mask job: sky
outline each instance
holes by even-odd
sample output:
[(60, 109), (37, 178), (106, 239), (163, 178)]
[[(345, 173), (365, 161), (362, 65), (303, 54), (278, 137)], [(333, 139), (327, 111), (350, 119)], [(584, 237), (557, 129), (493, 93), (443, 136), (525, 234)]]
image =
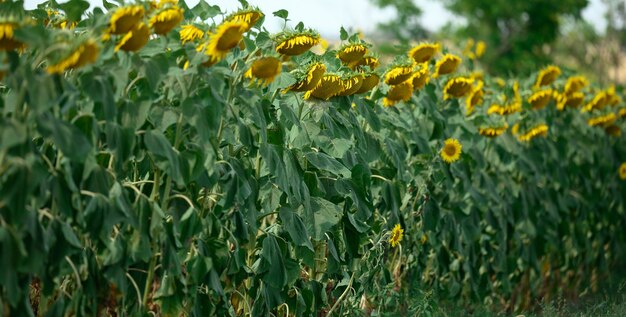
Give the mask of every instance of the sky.
[[(393, 9), (382, 10), (372, 5), (369, 0), (313, 0), (309, 1), (283, 0), (247, 0), (250, 4), (259, 7), (267, 16), (264, 26), (271, 32), (279, 32), (282, 27), (282, 20), (271, 15), (272, 12), (282, 9), (289, 11), (290, 25), (294, 25), (301, 21), (308, 27), (315, 29), (327, 38), (338, 38), (340, 26), (344, 26), (347, 29), (358, 30), (366, 33), (375, 29), (378, 22), (385, 21), (392, 19), (395, 13)], [(460, 23), (458, 18), (445, 9), (441, 2), (436, 0), (413, 0), (423, 10), (422, 25), (428, 30), (435, 31), (450, 22), (455, 23)], [(592, 21), (598, 31), (603, 31), (606, 26), (604, 16), (606, 8), (601, 0), (589, 0), (590, 4), (583, 12), (583, 17), (589, 21)], [(204, 0), (213, 5), (217, 5), (224, 11), (230, 12), (236, 10), (240, 3), (236, 0)], [(43, 1), (39, 0), (25, 0), (26, 9), (31, 9)], [(199, 0), (185, 0), (190, 8), (195, 6)], [(87, 0), (94, 6), (100, 6), (101, 0)]]

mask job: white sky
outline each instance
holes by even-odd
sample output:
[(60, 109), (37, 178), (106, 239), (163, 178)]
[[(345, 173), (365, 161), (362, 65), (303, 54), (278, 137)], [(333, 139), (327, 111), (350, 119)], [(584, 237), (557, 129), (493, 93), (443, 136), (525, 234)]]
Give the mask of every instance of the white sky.
[[(282, 26), (282, 20), (272, 16), (272, 12), (282, 9), (289, 11), (290, 24), (294, 25), (301, 21), (308, 27), (315, 29), (327, 38), (338, 38), (340, 26), (366, 32), (373, 31), (378, 22), (390, 20), (395, 14), (393, 9), (380, 10), (371, 4), (369, 0), (312, 0), (308, 1), (296, 0), (247, 0), (250, 4), (259, 7), (267, 16), (264, 26), (271, 32), (278, 32)], [(444, 8), (440, 1), (432, 0), (413, 0), (423, 10), (422, 25), (429, 30), (434, 31), (440, 28), (449, 22), (458, 22), (457, 18)], [(590, 0), (590, 4), (583, 12), (583, 17), (589, 21), (592, 21), (598, 31), (603, 31), (606, 25), (604, 17), (606, 8), (601, 0)], [(208, 4), (220, 6), (223, 11), (233, 11), (239, 7), (239, 2), (235, 0), (207, 0)], [(25, 0), (25, 7), (30, 10), (43, 1), (39, 0)], [(190, 8), (195, 6), (199, 0), (185, 0)], [(101, 0), (87, 0), (94, 6), (101, 6)], [(58, 2), (66, 2), (62, 0)]]

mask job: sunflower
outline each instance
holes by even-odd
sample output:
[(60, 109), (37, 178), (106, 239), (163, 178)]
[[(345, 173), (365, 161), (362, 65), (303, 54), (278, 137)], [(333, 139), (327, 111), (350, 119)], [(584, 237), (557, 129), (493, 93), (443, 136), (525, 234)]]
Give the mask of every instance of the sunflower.
[(214, 33), (210, 34), (208, 41), (198, 46), (196, 50), (199, 52), (203, 51), (209, 58), (209, 63), (214, 63), (225, 57), (231, 49), (235, 47), (240, 42), (247, 27), (247, 23), (240, 21), (225, 21), (218, 26)]
[(507, 130), (508, 126), (506, 124), (503, 126), (491, 127), (480, 127), (479, 130), (479, 134), (483, 136), (489, 137), (491, 138), (496, 137), (501, 135)]
[(513, 102), (505, 105), (501, 105), (495, 104), (489, 107), (488, 111), (487, 109), (487, 114), (491, 114), (508, 115), (521, 111), (521, 104), (517, 102)]
[(181, 43), (184, 44), (188, 42), (194, 42), (194, 41), (202, 39), (204, 37), (205, 33), (204, 31), (193, 25), (189, 24), (182, 26), (180, 31), (179, 32)]
[(311, 90), (307, 91), (304, 96), (305, 99), (310, 99), (311, 97), (319, 99), (327, 100), (332, 97), (337, 95), (343, 88), (342, 84), (341, 77), (335, 74), (325, 74), (320, 81), (317, 86)]
[(130, 6), (120, 7), (115, 10), (111, 16), (109, 23), (109, 28), (108, 32), (117, 35), (126, 33), (133, 29), (143, 19), (145, 12), (144, 7), (140, 5), (134, 5)]
[(444, 146), (440, 151), (440, 155), (445, 162), (449, 163), (453, 163), (459, 159), (462, 152), (462, 146), (458, 140), (453, 138), (449, 138), (444, 141)]
[(150, 34), (150, 30), (145, 23), (141, 22), (135, 26), (135, 28), (130, 31), (123, 36), (119, 41), (115, 47), (116, 52), (120, 50), (129, 51), (133, 52), (137, 51), (147, 44)]
[(288, 88), (288, 90), (300, 92), (303, 91), (307, 91), (313, 89), (319, 83), (323, 76), (326, 71), (326, 66), (322, 63), (313, 63), (309, 65), (306, 74), (306, 76), (301, 80), (295, 84)]
[(384, 82), (389, 85), (396, 85), (406, 81), (407, 80), (412, 77), (413, 73), (413, 69), (412, 65), (396, 65), (387, 70), (384, 76)]
[(607, 113), (609, 114), (594, 117), (589, 119), (587, 122), (589, 126), (598, 126), (605, 127), (611, 125), (617, 118), (617, 117), (613, 112)]
[(603, 109), (606, 105), (608, 105), (611, 100), (611, 97), (607, 91), (599, 91), (594, 97), (584, 108), (583, 111), (590, 111)]
[(619, 108), (618, 115), (621, 118), (626, 118), (626, 108), (621, 108), (620, 110)]
[(621, 164), (619, 168), (619, 175), (620, 179), (625, 180), (626, 180), (626, 162), (625, 162)]
[(536, 110), (544, 108), (550, 101), (552, 99), (553, 93), (554, 93), (552, 89), (543, 89), (545, 90), (540, 90), (532, 94), (527, 100), (529, 104), (531, 104), (532, 109)]
[(614, 124), (605, 127), (605, 133), (608, 135), (616, 137), (620, 137), (621, 135), (621, 131), (620, 127)]
[(482, 81), (478, 81), (476, 85), (472, 89), (468, 95), (466, 99), (466, 115), (470, 115), (473, 111), (475, 107), (483, 102), (484, 93), (483, 86), (484, 85)]
[(411, 79), (413, 86), (414, 90), (419, 90), (423, 88), (429, 81), (430, 80), (429, 73), (428, 65), (425, 63), (421, 64), (420, 63), (420, 68), (414, 73)]
[(444, 100), (452, 98), (460, 98), (466, 96), (472, 90), (473, 86), (472, 87), (474, 80), (470, 77), (456, 77), (448, 80), (445, 85), (443, 89), (444, 95)]
[(486, 43), (483, 41), (481, 40), (477, 42), (475, 48), (475, 54), (476, 58), (479, 58), (483, 56), (486, 50)]
[(423, 43), (414, 47), (408, 52), (408, 56), (413, 59), (417, 63), (422, 63), (427, 62), (432, 59), (432, 58), (440, 49), (440, 43)]
[(47, 72), (51, 74), (64, 72), (66, 70), (79, 68), (88, 64), (95, 62), (98, 56), (99, 50), (94, 41), (90, 39), (85, 41), (78, 46), (65, 57), (55, 64), (48, 66)]
[(149, 27), (154, 29), (154, 33), (161, 35), (166, 34), (179, 24), (183, 19), (183, 10), (177, 6), (173, 6), (161, 11), (150, 18)]
[(370, 73), (364, 76), (363, 82), (361, 86), (356, 92), (356, 94), (359, 94), (367, 92), (371, 90), (379, 84), (380, 78), (376, 73)]
[(577, 92), (585, 87), (589, 84), (588, 80), (583, 76), (571, 76), (573, 77), (569, 77), (565, 85), (564, 92), (567, 95)]
[(14, 32), (17, 26), (15, 23), (9, 22), (0, 23), (0, 51), (9, 51), (21, 48), (23, 47), (23, 43), (17, 40), (13, 37)]
[(552, 65), (550, 65), (540, 70), (535, 83), (535, 88), (540, 88), (538, 87), (549, 85), (554, 82), (561, 73), (561, 71), (559, 67)]
[(353, 62), (359, 61), (366, 54), (368, 50), (366, 46), (362, 44), (358, 43), (351, 43), (342, 46), (338, 51), (337, 56), (343, 63), (348, 65)]
[(413, 90), (412, 81), (406, 81), (397, 85), (392, 85), (388, 91), (386, 96), (383, 100), (383, 104), (386, 108), (394, 105), (401, 101), (407, 101), (411, 98)]
[(229, 16), (226, 20), (245, 22), (247, 25), (246, 32), (250, 30), (263, 15), (261, 11), (255, 8), (251, 8), (238, 11)]
[(294, 56), (299, 55), (304, 53), (319, 43), (320, 39), (320, 35), (311, 31), (307, 31), (307, 32), (288, 34), (287, 33), (280, 35), (277, 39), (276, 51), (281, 54), (290, 56)]
[(549, 128), (546, 124), (540, 124), (536, 126), (535, 126), (530, 129), (524, 134), (520, 135), (517, 137), (520, 142), (528, 142), (537, 137), (544, 137), (547, 135)]
[(273, 57), (263, 57), (254, 61), (251, 66), (245, 74), (245, 77), (253, 79), (253, 81), (258, 83), (262, 86), (268, 86), (281, 72), (282, 65), (280, 59)]
[(341, 96), (347, 96), (355, 94), (361, 87), (363, 83), (364, 79), (363, 74), (355, 73), (342, 78), (342, 84), (343, 88), (338, 95)]
[(405, 231), (401, 228), (400, 224), (396, 224), (393, 229), (392, 228), (390, 239), (389, 237), (389, 242), (394, 249), (398, 244), (399, 244), (403, 237), (403, 232)]
[(371, 70), (373, 70), (379, 66), (379, 62), (377, 58), (372, 56), (364, 56), (364, 57), (357, 61), (349, 64), (348, 67), (354, 70), (354, 69), (367, 66)]
[(435, 78), (445, 74), (449, 74), (453, 72), (458, 68), (461, 63), (461, 58), (455, 55), (451, 54), (446, 54), (435, 64)]
[(572, 108), (576, 108), (580, 106), (584, 99), (584, 94), (581, 92), (574, 92), (570, 94), (560, 94), (555, 91), (554, 98), (557, 102), (557, 109), (562, 110), (566, 107)]

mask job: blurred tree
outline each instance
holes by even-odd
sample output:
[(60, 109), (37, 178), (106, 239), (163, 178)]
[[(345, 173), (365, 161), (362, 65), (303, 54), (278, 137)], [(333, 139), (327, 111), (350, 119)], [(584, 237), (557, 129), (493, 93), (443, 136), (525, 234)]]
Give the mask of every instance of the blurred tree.
[(525, 1), (495, 0), (487, 2), (480, 0), (442, 0), (452, 12), (465, 18), (468, 24), (460, 30), (461, 35), (487, 41), (488, 49), (483, 60), (489, 71), (499, 73), (528, 73), (551, 61), (549, 45), (558, 38), (561, 17), (566, 16), (580, 18), (582, 9), (588, 4), (588, 0), (529, 0)]
[(607, 18), (606, 39), (609, 45), (606, 45), (612, 64), (612, 80), (622, 82), (626, 79), (626, 74), (622, 74), (624, 66), (621, 62), (624, 57), (624, 51), (626, 51), (626, 3), (622, 0), (603, 0), (603, 1), (607, 7), (606, 20)]
[(382, 23), (379, 24), (379, 29), (388, 36), (394, 39), (404, 43), (418, 39), (427, 37), (427, 32), (420, 23), (419, 19), (422, 13), (421, 9), (415, 4), (413, 0), (369, 0), (380, 9), (390, 7), (396, 10), (396, 17), (388, 22)]

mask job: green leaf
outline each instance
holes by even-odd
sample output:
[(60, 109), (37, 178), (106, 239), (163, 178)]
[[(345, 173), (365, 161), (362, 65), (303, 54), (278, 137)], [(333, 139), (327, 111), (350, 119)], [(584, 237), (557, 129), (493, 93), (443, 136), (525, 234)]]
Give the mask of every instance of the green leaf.
[(281, 18), (285, 20), (287, 20), (288, 15), (288, 11), (283, 9), (273, 12), (273, 15), (277, 17)]
[(90, 143), (87, 138), (83, 135), (79, 129), (68, 123), (55, 118), (50, 113), (45, 113), (40, 116), (37, 121), (39, 130), (42, 135), (51, 137), (55, 144), (61, 151), (66, 156), (71, 160), (77, 162), (84, 162), (88, 156), (92, 148)]
[(341, 176), (348, 178), (351, 177), (351, 172), (344, 165), (334, 158), (324, 153), (320, 152), (310, 152), (305, 154), (307, 160), (313, 165), (317, 168), (322, 171), (328, 171), (336, 175)]
[(90, 6), (89, 2), (82, 0), (70, 0), (69, 2), (63, 3), (59, 5), (63, 10), (66, 14), (68, 21), (80, 21), (83, 14)]
[(167, 172), (177, 183), (182, 184), (184, 183), (181, 171), (178, 155), (164, 135), (160, 131), (150, 130), (145, 133), (144, 138), (144, 142), (151, 155), (153, 156), (159, 168)]
[[(341, 208), (337, 205), (329, 201), (319, 197), (311, 197), (310, 202), (310, 206), (312, 215), (313, 223), (306, 223), (309, 232), (313, 232), (313, 238), (317, 240), (321, 240), (325, 238), (325, 233), (329, 231), (340, 221), (343, 214)], [(311, 219), (309, 216), (307, 219)]]
[(268, 235), (263, 241), (262, 256), (269, 264), (269, 270), (263, 279), (268, 284), (275, 288), (281, 289), (286, 284), (287, 278), (287, 273), (283, 259), (283, 255), (276, 239), (273, 235)]
[(292, 239), (296, 244), (296, 245), (309, 247), (309, 249), (313, 251), (313, 246), (309, 238), (309, 235), (303, 221), (302, 221), (301, 217), (290, 208), (282, 207), (279, 212), (280, 218), (282, 221), (284, 226)]
[(343, 42), (344, 41), (348, 39), (348, 34), (344, 27), (342, 26), (340, 29), (340, 38)]

